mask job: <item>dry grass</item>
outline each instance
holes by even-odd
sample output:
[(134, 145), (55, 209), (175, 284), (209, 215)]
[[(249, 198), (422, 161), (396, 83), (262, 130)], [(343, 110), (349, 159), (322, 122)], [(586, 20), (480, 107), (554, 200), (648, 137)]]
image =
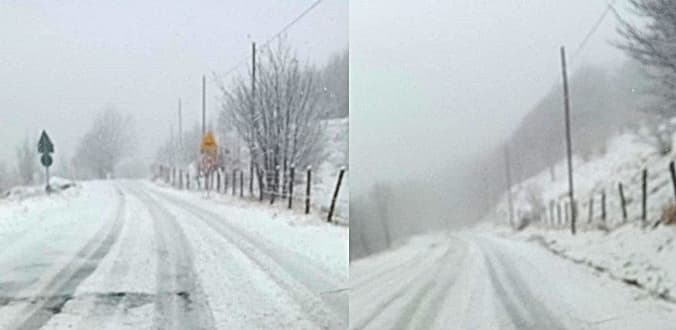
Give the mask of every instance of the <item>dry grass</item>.
[(676, 225), (676, 204), (671, 204), (663, 208), (661, 219), (661, 223), (664, 225)]

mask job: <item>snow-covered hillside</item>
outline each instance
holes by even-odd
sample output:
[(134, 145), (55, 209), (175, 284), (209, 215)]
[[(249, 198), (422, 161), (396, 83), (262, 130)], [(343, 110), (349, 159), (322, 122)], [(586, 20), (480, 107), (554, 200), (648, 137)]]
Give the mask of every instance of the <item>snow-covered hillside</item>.
[[(643, 289), (647, 292), (666, 300), (676, 301), (676, 226), (654, 226), (660, 218), (664, 207), (674, 202), (674, 194), (669, 169), (669, 162), (675, 158), (674, 152), (663, 156), (632, 133), (626, 133), (613, 138), (609, 143), (606, 153), (584, 161), (578, 158), (574, 159), (575, 196), (579, 201), (577, 223), (578, 233), (574, 237), (570, 231), (570, 223), (550, 225), (557, 217), (549, 206), (552, 201), (559, 202), (565, 199), (568, 189), (565, 164), (563, 160), (557, 164), (555, 181), (551, 178), (548, 170), (517, 184), (513, 188), (515, 214), (522, 215), (533, 210), (533, 194), (540, 195), (543, 207), (541, 221), (533, 223), (521, 232), (515, 232), (506, 225), (508, 217), (506, 198), (502, 199), (495, 209), (480, 226), (485, 230), (497, 232), (505, 236), (532, 241), (567, 259), (589, 266), (595, 271)], [(647, 222), (642, 224), (642, 169), (648, 170), (647, 191)], [(624, 187), (624, 195), (627, 202), (627, 221), (623, 220), (618, 185), (621, 181)], [(606, 221), (601, 218), (601, 191), (606, 192)], [(590, 197), (594, 199), (590, 220)]]

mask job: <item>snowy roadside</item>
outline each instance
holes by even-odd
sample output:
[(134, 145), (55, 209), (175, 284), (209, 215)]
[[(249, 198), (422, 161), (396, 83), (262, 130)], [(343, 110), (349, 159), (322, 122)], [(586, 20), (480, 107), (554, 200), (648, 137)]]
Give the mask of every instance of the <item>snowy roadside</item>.
[(209, 209), (221, 215), (235, 225), (270, 242), (285, 247), (294, 252), (309, 258), (324, 266), (325, 268), (346, 281), (348, 277), (349, 231), (347, 227), (328, 224), (316, 214), (305, 215), (293, 210), (287, 210), (274, 207), (257, 207), (258, 203), (222, 194), (211, 193), (209, 199), (204, 192), (186, 191), (179, 191), (169, 187), (148, 182), (146, 185), (149, 189), (163, 192), (191, 202), (203, 208)]
[(605, 274), (613, 279), (638, 288), (650, 295), (676, 304), (676, 244), (673, 239), (676, 235), (676, 228), (669, 226), (660, 226), (654, 230), (642, 229), (638, 223), (627, 224), (607, 233), (602, 231), (580, 231), (574, 237), (567, 229), (557, 230), (545, 229), (532, 226), (520, 232), (516, 232), (506, 226), (483, 223), (473, 229), (482, 232), (491, 232), (503, 237), (530, 242), (539, 245), (553, 253), (572, 262), (586, 266), (592, 271)]

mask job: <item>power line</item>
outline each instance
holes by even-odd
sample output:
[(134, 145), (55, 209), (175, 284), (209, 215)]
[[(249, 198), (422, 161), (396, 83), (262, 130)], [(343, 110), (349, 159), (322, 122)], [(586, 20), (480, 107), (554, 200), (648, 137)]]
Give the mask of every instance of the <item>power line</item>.
[[(575, 61), (579, 56), (584, 48), (588, 43), (601, 25), (607, 16), (609, 12), (615, 11), (613, 6), (616, 0), (611, 0), (607, 5), (605, 9), (601, 14), (587, 33), (583, 39), (578, 45), (572, 56), (570, 57), (569, 61), (569, 67), (572, 69), (576, 61)], [(553, 80), (552, 81), (551, 86), (556, 86), (560, 79), (558, 71)]]
[(571, 63), (576, 59), (593, 35), (598, 29), (610, 11), (615, 9), (613, 6), (616, 0), (612, 0), (607, 4), (606, 8), (587, 34), (578, 46), (571, 57), (570, 60)]
[[(320, 4), (324, 0), (318, 0), (304, 10), (297, 16), (283, 27), (271, 37), (262, 44), (262, 48), (267, 46), (276, 39), (280, 37), (284, 33)], [(228, 76), (237, 70), (241, 65), (246, 63), (249, 59), (249, 54), (245, 55), (238, 62), (229, 69), (224, 72), (220, 77), (222, 79)], [(214, 76), (218, 76), (217, 75), (214, 71)]]

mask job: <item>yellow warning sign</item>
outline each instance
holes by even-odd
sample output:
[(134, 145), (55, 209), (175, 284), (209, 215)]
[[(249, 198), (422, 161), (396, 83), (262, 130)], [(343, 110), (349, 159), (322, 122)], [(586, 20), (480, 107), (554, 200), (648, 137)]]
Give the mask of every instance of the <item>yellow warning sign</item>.
[(203, 137), (201, 147), (200, 149), (201, 153), (211, 154), (215, 155), (217, 153), (218, 147), (215, 136), (213, 132), (209, 132)]

